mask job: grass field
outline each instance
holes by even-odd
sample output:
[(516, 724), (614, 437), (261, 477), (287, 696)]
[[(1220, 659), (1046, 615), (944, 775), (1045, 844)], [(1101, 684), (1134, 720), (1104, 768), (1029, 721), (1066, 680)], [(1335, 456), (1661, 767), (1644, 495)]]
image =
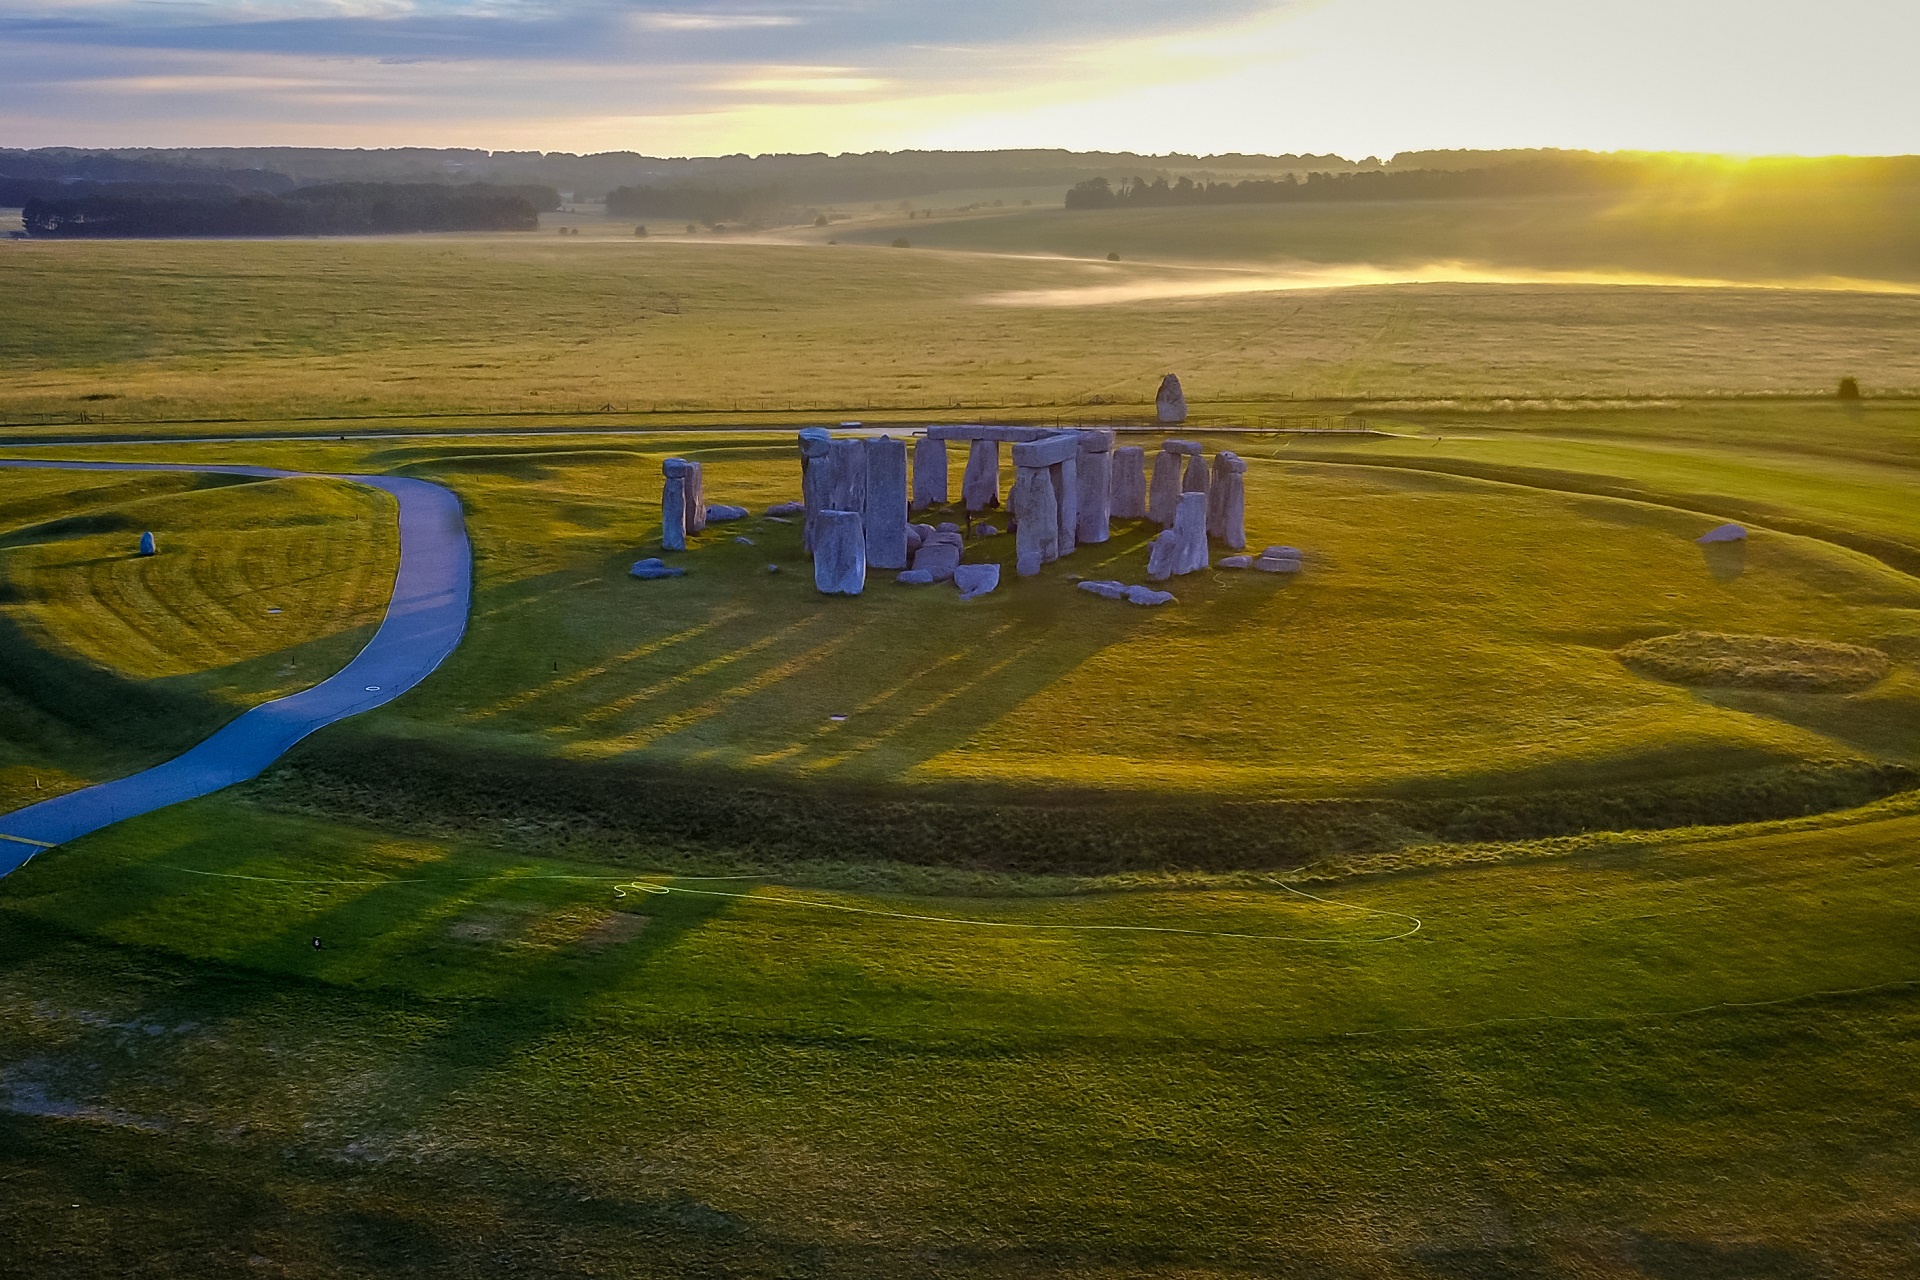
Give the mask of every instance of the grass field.
[[(1115, 279), (1155, 285), (1185, 270), (846, 245), (419, 242), (4, 246), (0, 280), (63, 301), (3, 336), (5, 413), (85, 410), (84, 431), (144, 437), (38, 453), (398, 472), (446, 484), (461, 495), (476, 550), (475, 613), (463, 646), (426, 685), (312, 739), (254, 784), (99, 832), (0, 881), (0, 1256), (22, 1274), (1901, 1277), (1920, 1267), (1920, 407), (1893, 396), (1865, 404), (1771, 394), (1920, 385), (1897, 293), (1462, 285), (1012, 306), (995, 298)], [(391, 508), (351, 485), (0, 472), (0, 808), (164, 757), (242, 706), (319, 679), (363, 642), (393, 574)], [(1299, 577), (1210, 573), (1176, 583), (1176, 606), (1139, 610), (1087, 597), (1066, 574), (1140, 579), (1145, 529), (965, 605), (876, 579), (860, 600), (821, 600), (790, 524), (716, 525), (681, 557), (686, 578), (641, 584), (625, 574), (658, 540), (659, 459), (705, 462), (709, 496), (759, 507), (797, 491), (791, 429), (778, 397), (912, 426), (901, 405), (974, 397), (1000, 417), (1130, 415), (1165, 367), (1208, 405), (1203, 437), (1248, 457), (1254, 543), (1290, 542), (1308, 553)], [(1668, 678), (1616, 653), (1682, 631), (1867, 648), (1744, 643), (1735, 653), (1852, 654), (1833, 691)], [(1231, 419), (1338, 413), (1364, 396), (1384, 435), (1205, 434)], [(653, 433), (522, 439), (513, 426), (667, 421)], [(648, 415), (561, 412), (624, 395), (695, 407)], [(346, 439), (179, 443), (217, 430)], [(1691, 540), (1724, 519), (1753, 535), (1721, 551)], [(491, 438), (377, 439), (377, 430), (471, 431)], [(975, 539), (968, 559), (1011, 558), (1009, 538)]]
[(659, 413), (813, 410), (835, 420), (888, 410), (981, 408), (1044, 415), (1095, 401), (1146, 407), (1163, 372), (1178, 370), (1203, 417), (1321, 411), (1302, 399), (1826, 394), (1847, 374), (1875, 393), (1920, 390), (1920, 357), (1907, 337), (1920, 322), (1920, 295), (1769, 289), (1444, 284), (1104, 300), (1108, 289), (1214, 288), (1219, 271), (871, 247), (526, 238), (220, 243), (8, 243), (0, 247), (0, 291), (35, 321), (0, 332), (0, 422), (86, 416), (106, 422), (606, 411), (602, 423)]

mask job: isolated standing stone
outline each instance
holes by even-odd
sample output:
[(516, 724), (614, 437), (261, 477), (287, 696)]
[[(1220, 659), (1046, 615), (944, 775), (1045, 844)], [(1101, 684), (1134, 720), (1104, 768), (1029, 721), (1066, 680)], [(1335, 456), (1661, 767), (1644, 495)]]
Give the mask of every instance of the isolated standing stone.
[(829, 451), (829, 482), (826, 500), (828, 510), (864, 512), (867, 478), (865, 441), (856, 438), (832, 440)]
[(915, 443), (913, 458), (913, 486), (912, 509), (919, 510), (934, 506), (944, 505), (948, 500), (948, 459), (946, 440), (921, 436)]
[(956, 568), (953, 580), (962, 600), (969, 600), (995, 590), (1000, 583), (1001, 567), (996, 562), (987, 564), (961, 565)]
[(1144, 519), (1147, 515), (1147, 487), (1143, 446), (1124, 446), (1113, 450), (1111, 456), (1111, 495), (1110, 516), (1114, 519)]
[(1148, 503), (1148, 518), (1164, 526), (1171, 526), (1181, 489), (1181, 456), (1163, 445), (1162, 451), (1155, 457)]
[(154, 533), (147, 531), (142, 534), (139, 543), (139, 555), (144, 556), (153, 556), (157, 554), (157, 543)]
[(820, 513), (819, 538), (814, 557), (816, 587), (823, 594), (861, 595), (864, 585), (866, 564), (862, 512), (829, 509)]
[(686, 549), (687, 481), (690, 464), (683, 459), (670, 458), (663, 461), (662, 516), (662, 547), (668, 550), (679, 551)]
[(1236, 552), (1246, 548), (1244, 477), (1248, 465), (1232, 451), (1222, 451), (1214, 460), (1213, 473), (1208, 493), (1207, 534)]
[(908, 463), (906, 443), (884, 435), (863, 441), (865, 449), (866, 496), (864, 509), (867, 562), (872, 568), (894, 570), (908, 567)]
[(1021, 576), (1031, 576), (1038, 573), (1043, 564), (1054, 560), (1059, 556), (1058, 523), (1058, 502), (1049, 469), (1038, 467), (1022, 467), (1017, 470), (1015, 481), (1009, 497), (1009, 508), (1015, 522), (1016, 544), (1016, 571)]
[(1164, 424), (1177, 424), (1185, 421), (1187, 414), (1187, 405), (1180, 382), (1176, 375), (1169, 373), (1163, 377), (1156, 398), (1157, 420)]
[[(817, 540), (818, 513), (827, 508), (827, 493), (830, 482), (830, 435), (824, 428), (804, 428), (797, 434), (802, 468), (802, 499), (805, 522), (803, 533), (803, 548), (810, 553)], [(769, 515), (775, 514), (770, 508)]]
[(999, 443), (991, 440), (974, 440), (971, 445), (962, 483), (962, 501), (967, 512), (978, 512), (999, 506)]

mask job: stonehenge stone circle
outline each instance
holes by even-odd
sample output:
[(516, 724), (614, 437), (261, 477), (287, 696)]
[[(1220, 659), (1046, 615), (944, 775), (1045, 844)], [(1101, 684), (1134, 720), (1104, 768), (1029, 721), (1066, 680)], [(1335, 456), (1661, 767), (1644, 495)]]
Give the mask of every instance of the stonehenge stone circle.
[(946, 440), (923, 435), (915, 443), (913, 458), (913, 489), (911, 505), (913, 511), (943, 505), (948, 501), (948, 457)]
[(661, 509), (662, 513), (662, 545), (665, 550), (681, 551), (686, 549), (687, 492), (688, 475), (691, 464), (680, 458), (668, 458), (662, 462), (663, 480)]
[(901, 570), (908, 568), (908, 461), (906, 442), (883, 435), (864, 441), (865, 500), (864, 517), (867, 564), (876, 569)]
[(1116, 519), (1144, 519), (1147, 515), (1147, 487), (1144, 458), (1144, 448), (1140, 446), (1122, 446), (1111, 452), (1111, 494), (1110, 517)]
[(1168, 373), (1163, 378), (1156, 396), (1157, 420), (1164, 424), (1177, 424), (1185, 421), (1187, 414), (1186, 400), (1179, 380), (1175, 374)]
[(815, 585), (824, 594), (858, 595), (863, 591), (866, 565), (863, 520), (861, 512), (828, 509), (820, 513), (818, 542), (814, 552)]
[(999, 506), (999, 443), (993, 440), (979, 439), (972, 441), (962, 481), (962, 504), (968, 512), (979, 512)]

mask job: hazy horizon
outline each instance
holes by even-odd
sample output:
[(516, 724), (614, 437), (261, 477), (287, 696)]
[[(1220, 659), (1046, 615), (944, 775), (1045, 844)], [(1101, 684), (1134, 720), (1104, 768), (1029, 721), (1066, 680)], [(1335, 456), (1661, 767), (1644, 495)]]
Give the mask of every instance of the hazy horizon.
[(1411, 0), (1121, 0), (1092, 11), (1064, 0), (995, 1), (958, 10), (887, 0), (596, 3), (589, 0), (158, 0), (0, 0), (0, 140), (18, 147), (397, 146), (683, 155), (1049, 148), (1162, 154), (1331, 153), (1354, 159), (1417, 150), (1541, 147), (1747, 155), (1898, 154), (1920, 151), (1920, 91), (1902, 61), (1920, 39), (1920, 9), (1859, 0), (1832, 3), (1626, 0), (1609, 6), (1470, 0), (1442, 7)]

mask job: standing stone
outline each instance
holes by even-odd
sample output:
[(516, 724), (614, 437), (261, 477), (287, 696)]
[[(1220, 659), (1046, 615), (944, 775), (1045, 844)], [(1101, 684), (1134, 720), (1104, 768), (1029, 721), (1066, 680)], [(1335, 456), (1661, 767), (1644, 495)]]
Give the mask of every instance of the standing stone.
[(867, 475), (865, 441), (857, 439), (833, 439), (829, 452), (829, 479), (826, 504), (828, 510), (863, 512), (865, 504)]
[(1057, 521), (1059, 504), (1048, 467), (1019, 467), (1008, 504), (1016, 525), (1016, 571), (1021, 576), (1031, 576), (1038, 573), (1043, 564), (1057, 559), (1059, 552)]
[(970, 514), (999, 506), (999, 443), (991, 440), (974, 440), (971, 445), (962, 481), (962, 500), (965, 508)]
[(1204, 494), (1208, 491), (1210, 482), (1209, 468), (1203, 456), (1197, 451), (1189, 455), (1182, 481), (1181, 488), (1182, 494), (1195, 492)]
[(811, 554), (817, 540), (818, 513), (825, 510), (830, 468), (829, 457), (831, 438), (825, 428), (804, 428), (797, 434), (802, 468), (802, 500), (805, 519), (803, 534), (803, 548)]
[(1078, 460), (1078, 519), (1075, 538), (1078, 543), (1099, 544), (1109, 540), (1112, 505), (1112, 470), (1113, 454), (1108, 448), (1083, 449)]
[(948, 500), (948, 460), (947, 445), (945, 439), (935, 439), (922, 435), (915, 443), (913, 459), (913, 486), (912, 509), (919, 510), (934, 506), (944, 505)]
[(1236, 552), (1246, 548), (1244, 480), (1247, 464), (1232, 451), (1224, 451), (1216, 456), (1208, 496), (1207, 534)]
[(708, 522), (708, 507), (705, 499), (702, 464), (690, 460), (687, 464), (689, 469), (686, 481), (686, 510), (685, 529), (688, 534), (703, 532)]
[(866, 496), (864, 510), (867, 564), (876, 569), (900, 570), (907, 567), (908, 463), (906, 442), (883, 435), (863, 442), (865, 449)]
[(1110, 517), (1116, 519), (1144, 519), (1147, 515), (1147, 487), (1143, 446), (1124, 446), (1113, 450), (1111, 457), (1111, 498)]
[(1162, 450), (1155, 458), (1148, 501), (1148, 518), (1165, 527), (1172, 524), (1181, 489), (1182, 456), (1163, 446)]
[(1170, 528), (1156, 535), (1150, 545), (1147, 575), (1150, 581), (1163, 581), (1174, 575), (1179, 558), (1178, 551), (1178, 537)]
[(665, 550), (680, 551), (686, 550), (687, 482), (690, 465), (685, 459), (669, 458), (663, 461), (662, 518), (662, 545)]
[(1187, 414), (1187, 405), (1180, 382), (1176, 375), (1169, 373), (1163, 377), (1156, 398), (1156, 404), (1158, 421), (1164, 424), (1177, 424), (1185, 421)]
[(1056, 499), (1055, 527), (1058, 546), (1057, 555), (1071, 554), (1076, 549), (1079, 504), (1078, 473), (1079, 456), (1077, 452), (1048, 468)]
[(1189, 492), (1181, 495), (1172, 530), (1176, 540), (1176, 574), (1184, 574), (1207, 568), (1209, 563), (1209, 551), (1206, 532), (1207, 494), (1199, 492)]
[(816, 587), (820, 592), (828, 594), (859, 595), (863, 591), (866, 565), (864, 543), (863, 516), (861, 512), (828, 509), (820, 513), (820, 536), (814, 559)]
[(154, 534), (150, 530), (142, 533), (139, 543), (139, 556), (148, 557), (157, 555), (157, 542)]
[(998, 563), (960, 565), (954, 572), (954, 584), (960, 593), (960, 600), (970, 600), (993, 591), (998, 587), (1001, 575), (1001, 567)]

